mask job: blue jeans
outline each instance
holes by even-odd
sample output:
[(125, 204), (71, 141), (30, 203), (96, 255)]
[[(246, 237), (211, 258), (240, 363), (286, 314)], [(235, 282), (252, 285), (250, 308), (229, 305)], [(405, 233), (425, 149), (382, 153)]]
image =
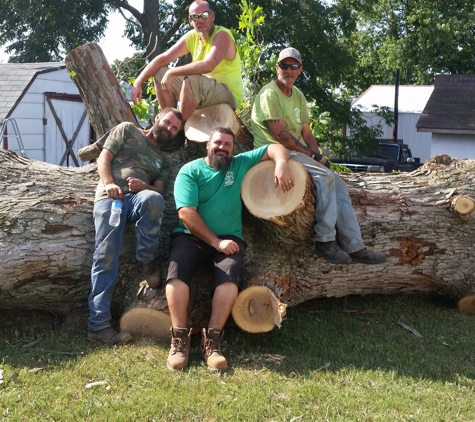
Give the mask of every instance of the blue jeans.
[(119, 267), (119, 254), (125, 229), (126, 223), (135, 223), (136, 243), (136, 260), (142, 263), (149, 262), (157, 258), (159, 236), (165, 202), (161, 194), (150, 190), (145, 190), (140, 192), (126, 194), (123, 198), (123, 207), (119, 224), (116, 228), (108, 224), (113, 198), (101, 199), (95, 203), (93, 212), (96, 232), (95, 247), (91, 272), (91, 292), (88, 299), (89, 309), (88, 330), (95, 331), (110, 327), (111, 314), (110, 309), (113, 291), (118, 273)]
[(323, 165), (302, 153), (294, 152), (290, 152), (291, 158), (302, 164), (305, 169), (310, 175), (316, 190), (315, 217), (316, 223), (314, 227), (317, 242), (327, 242), (336, 240), (337, 231), (341, 249), (348, 253), (355, 252), (365, 247), (362, 239), (361, 232), (351, 201), (348, 188), (345, 182), (334, 172)]

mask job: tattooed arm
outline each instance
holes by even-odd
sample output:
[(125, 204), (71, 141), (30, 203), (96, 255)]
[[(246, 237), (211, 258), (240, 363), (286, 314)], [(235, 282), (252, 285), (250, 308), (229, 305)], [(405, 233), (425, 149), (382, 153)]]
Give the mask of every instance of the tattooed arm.
[[(328, 167), (329, 165), (327, 160), (319, 153), (318, 145), (309, 128), (308, 124), (304, 125), (302, 129), (302, 135), (307, 145), (307, 147), (301, 143), (285, 129), (284, 120), (267, 120), (266, 123), (275, 140), (290, 150), (302, 153), (313, 158)], [(307, 127), (308, 132), (303, 129)], [(310, 136), (314, 141), (310, 140)]]

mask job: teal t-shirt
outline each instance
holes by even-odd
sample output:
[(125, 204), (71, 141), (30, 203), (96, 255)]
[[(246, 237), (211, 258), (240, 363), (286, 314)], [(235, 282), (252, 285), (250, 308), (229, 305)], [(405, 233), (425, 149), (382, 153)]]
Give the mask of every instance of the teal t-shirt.
[[(227, 171), (216, 171), (210, 166), (205, 163), (204, 158), (197, 159), (188, 163), (181, 168), (175, 181), (174, 192), (175, 201), (177, 210), (185, 206), (196, 207), (199, 214), (209, 229), (216, 235), (233, 235), (243, 239), (242, 232), (242, 205), (240, 196), (242, 181), (247, 171), (260, 161), (266, 152), (267, 146), (243, 153), (233, 157)], [(180, 219), (179, 225), (173, 232), (190, 233)]]

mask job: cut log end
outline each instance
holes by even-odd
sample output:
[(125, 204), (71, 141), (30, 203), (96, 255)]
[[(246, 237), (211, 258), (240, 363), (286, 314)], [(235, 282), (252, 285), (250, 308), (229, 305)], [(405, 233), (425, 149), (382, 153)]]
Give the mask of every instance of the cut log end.
[(456, 196), (452, 201), (452, 207), (454, 211), (461, 215), (466, 215), (471, 213), (475, 208), (475, 201), (469, 197), (467, 196)]
[(470, 295), (464, 297), (458, 301), (457, 306), (458, 309), (464, 311), (474, 314), (475, 314), (475, 295)]
[(260, 162), (248, 171), (243, 181), (241, 194), (243, 201), (250, 213), (259, 218), (270, 220), (276, 217), (286, 216), (297, 209), (305, 195), (306, 190), (307, 174), (301, 164), (293, 160), (289, 160), (289, 166), (294, 178), (294, 187), (289, 191), (284, 193), (280, 186), (275, 187), (275, 177), (274, 175), (275, 163), (271, 160)]
[(185, 123), (184, 129), (186, 138), (192, 141), (199, 142), (207, 142), (212, 131), (214, 129), (218, 127), (228, 127), (237, 135), (240, 129), (240, 123), (233, 109), (228, 104), (223, 103), (205, 107), (195, 110)]
[(268, 288), (264, 286), (251, 286), (240, 293), (233, 307), (232, 314), (234, 321), (239, 328), (250, 333), (261, 333), (270, 331), (276, 326), (280, 327), (286, 312), (287, 305), (280, 302), (273, 292)]
[(121, 332), (127, 332), (134, 335), (140, 335), (161, 338), (168, 338), (170, 335), (171, 320), (170, 315), (162, 311), (151, 308), (132, 308), (123, 314), (120, 320), (120, 328)]

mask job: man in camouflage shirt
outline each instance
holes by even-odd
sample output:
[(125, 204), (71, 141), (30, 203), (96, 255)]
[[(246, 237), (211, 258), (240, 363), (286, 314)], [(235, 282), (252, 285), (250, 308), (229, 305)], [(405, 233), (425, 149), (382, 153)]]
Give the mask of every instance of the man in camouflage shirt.
[[(94, 216), (96, 233), (91, 278), (92, 287), (89, 299), (88, 340), (110, 344), (116, 344), (128, 341), (132, 336), (128, 333), (118, 333), (110, 327), (111, 318), (110, 305), (119, 267), (119, 254), (126, 223), (135, 223), (137, 240), (136, 247), (136, 259), (143, 264), (143, 275), (150, 287), (157, 287), (160, 281), (159, 276), (157, 256), (158, 241), (164, 206), (163, 194), (168, 177), (168, 161), (159, 147), (176, 135), (183, 122), (182, 114), (174, 108), (166, 108), (160, 113), (151, 129), (143, 131), (130, 122), (121, 123), (110, 131), (97, 162), (100, 179), (95, 195)], [(119, 226), (110, 226), (109, 221), (112, 203), (116, 199), (122, 200), (122, 211)]]

